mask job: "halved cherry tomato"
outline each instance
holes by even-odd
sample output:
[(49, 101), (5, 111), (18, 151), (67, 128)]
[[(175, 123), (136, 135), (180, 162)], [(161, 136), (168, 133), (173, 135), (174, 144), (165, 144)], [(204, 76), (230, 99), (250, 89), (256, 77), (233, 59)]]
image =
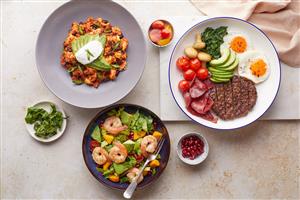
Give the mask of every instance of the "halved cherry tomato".
[(183, 76), (185, 80), (190, 81), (191, 81), (195, 78), (196, 74), (192, 69), (189, 69), (183, 73)]
[(185, 80), (181, 80), (178, 85), (178, 89), (179, 88), (181, 92), (185, 92), (189, 90), (190, 86), (190, 83), (189, 82)]
[(93, 139), (90, 143), (90, 150), (92, 151), (95, 149), (93, 148), (100, 147), (100, 143), (94, 140)]
[(193, 58), (195, 59), (191, 59), (190, 62), (190, 69), (194, 70), (196, 72), (200, 69), (201, 65), (201, 61), (197, 58)]
[(169, 30), (165, 29), (164, 28), (161, 32), (161, 37), (164, 39), (169, 38), (171, 34), (171, 32)]
[(149, 33), (149, 34), (151, 41), (155, 42), (156, 44), (159, 40), (163, 39), (161, 37), (161, 30), (157, 29), (152, 29)]
[(177, 66), (179, 70), (185, 71), (189, 69), (189, 65), (190, 61), (189, 63), (189, 58), (185, 57), (187, 56), (181, 56), (183, 57), (179, 57), (176, 62), (176, 66)]
[(158, 21), (154, 21), (151, 26), (153, 29), (164, 29), (164, 25), (165, 25), (163, 21), (157, 20)]
[(208, 78), (208, 72), (207, 68), (205, 68), (201, 67), (197, 72), (197, 76), (200, 80), (204, 80)]

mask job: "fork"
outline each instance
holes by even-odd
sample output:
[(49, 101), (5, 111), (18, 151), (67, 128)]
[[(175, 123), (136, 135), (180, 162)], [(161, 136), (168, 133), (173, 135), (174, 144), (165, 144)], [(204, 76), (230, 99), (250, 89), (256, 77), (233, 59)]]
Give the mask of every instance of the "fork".
[(152, 160), (156, 159), (156, 158), (161, 150), (166, 139), (162, 138), (158, 145), (157, 150), (155, 153), (149, 154), (149, 155), (143, 166), (136, 177), (133, 180), (127, 188), (123, 194), (123, 197), (127, 199), (130, 199), (132, 196), (138, 184), (137, 181), (143, 172), (145, 168)]

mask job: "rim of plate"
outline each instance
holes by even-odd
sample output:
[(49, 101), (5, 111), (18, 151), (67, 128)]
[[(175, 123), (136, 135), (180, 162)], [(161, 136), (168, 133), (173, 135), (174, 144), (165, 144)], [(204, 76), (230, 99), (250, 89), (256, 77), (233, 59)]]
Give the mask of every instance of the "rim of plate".
[(150, 182), (142, 186), (138, 185), (136, 189), (143, 189), (155, 182), (161, 175), (164, 171), (168, 164), (170, 158), (171, 148), (171, 142), (169, 133), (163, 121), (152, 111), (142, 106), (135, 104), (125, 103), (121, 103), (123, 104), (116, 104), (109, 106), (104, 109), (100, 111), (90, 120), (88, 125), (87, 126), (83, 135), (82, 144), (82, 151), (84, 162), (91, 175), (103, 185), (107, 187), (107, 188), (116, 189), (122, 191), (126, 190), (126, 187), (125, 189), (119, 186), (115, 187), (105, 183), (105, 182), (93, 173), (88, 164), (86, 155), (84, 150), (86, 143), (86, 139), (84, 138), (88, 135), (88, 131), (96, 120), (98, 118), (102, 115), (113, 109), (121, 107), (131, 106), (133, 107), (137, 107), (137, 109), (143, 109), (150, 113), (153, 116), (160, 120), (161, 123), (166, 131), (166, 135), (167, 139), (165, 139), (169, 141), (169, 147), (167, 150), (166, 164), (161, 168), (160, 172), (157, 173)]
[[(191, 27), (186, 31), (183, 34), (176, 43), (176, 44), (173, 49), (169, 60), (168, 74), (169, 86), (172, 95), (177, 105), (184, 114), (195, 123), (205, 126), (205, 127), (217, 130), (233, 130), (242, 128), (247, 126), (255, 122), (256, 121), (266, 113), (273, 104), (278, 94), (281, 83), (281, 65), (278, 53), (273, 43), (270, 39), (262, 30), (252, 23), (242, 19), (238, 18), (225, 16), (220, 16), (222, 17), (213, 17), (202, 21), (197, 23)], [(205, 22), (216, 20), (218, 20), (219, 19), (230, 19), (240, 21), (248, 24), (255, 28), (257, 30), (261, 32), (271, 44), (274, 50), (275, 50), (279, 65), (279, 82), (277, 90), (275, 95), (271, 103), (268, 107), (262, 114), (252, 121), (245, 125), (239, 127), (233, 128), (216, 128), (212, 126), (201, 123), (195, 120), (186, 113), (179, 104), (175, 97), (171, 86), (170, 73), (171, 64), (171, 60), (173, 57), (174, 52), (178, 44), (187, 33), (188, 33), (194, 28)]]
[[(49, 138), (45, 139), (37, 137), (34, 132), (33, 132), (28, 128), (34, 125), (28, 124), (25, 121), (25, 124), (27, 131), (31, 137), (40, 142), (47, 143), (53, 142), (59, 139), (64, 133), (66, 129), (67, 125), (67, 117), (65, 112), (61, 106), (59, 106), (55, 103), (48, 101), (44, 100), (46, 101), (39, 101), (33, 104), (32, 106), (37, 106), (43, 104), (49, 105), (50, 107), (50, 104), (54, 104), (57, 110), (61, 112), (62, 112), (64, 118), (63, 119), (63, 123), (60, 131), (59, 129), (58, 132), (54, 135)], [(26, 112), (27, 114), (27, 111)], [(25, 115), (26, 117), (26, 114)]]
[[(47, 84), (43, 75), (41, 72), (40, 67), (38, 67), (37, 63), (38, 58), (37, 53), (37, 51), (35, 51), (35, 60), (38, 71), (43, 83), (56, 97), (69, 104), (80, 108), (102, 108), (106, 106), (109, 106), (119, 101), (124, 98), (134, 89), (141, 79), (142, 76), (145, 70), (145, 67), (147, 60), (148, 51), (146, 45), (146, 39), (142, 29), (140, 25), (136, 19), (131, 12), (130, 12), (123, 6), (111, 0), (107, 0), (107, 2), (109, 2), (119, 6), (125, 10), (131, 16), (138, 26), (139, 31), (142, 33), (145, 54), (145, 58), (143, 64), (143, 68), (140, 76), (137, 80), (135, 84), (122, 96), (118, 98), (119, 99), (115, 101), (103, 106), (84, 106), (75, 104), (64, 98), (57, 95), (51, 87)], [(43, 29), (44, 29), (46, 24), (50, 19), (53, 16), (61, 9), (64, 7), (77, 2), (78, 1), (70, 1), (63, 4), (54, 10), (46, 19), (42, 25), (39, 31), (35, 46), (35, 50), (37, 49), (39, 42), (41, 39), (41, 33)]]

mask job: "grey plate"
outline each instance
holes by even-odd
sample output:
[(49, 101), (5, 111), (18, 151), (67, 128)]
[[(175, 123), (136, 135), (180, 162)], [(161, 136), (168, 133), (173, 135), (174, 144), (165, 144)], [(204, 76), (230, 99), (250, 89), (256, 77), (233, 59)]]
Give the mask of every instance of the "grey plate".
[[(39, 34), (36, 46), (36, 62), (38, 70), (42, 79), (48, 88), (58, 97), (64, 101), (75, 106), (86, 108), (97, 108), (106, 106), (115, 103), (124, 97), (132, 90), (139, 80), (143, 72), (146, 60), (146, 47), (144, 35), (139, 25), (133, 16), (124, 8), (118, 4), (111, 1), (104, 0), (102, 1), (72, 1), (63, 5), (54, 11), (48, 18), (42, 27)], [(69, 75), (65, 69), (60, 65), (60, 57), (62, 52), (63, 44), (71, 25), (73, 21), (85, 21), (89, 16), (96, 17), (100, 17), (109, 21), (112, 25), (116, 25), (120, 27), (125, 37), (129, 40), (129, 44), (127, 52), (128, 56), (127, 60), (128, 64), (128, 69), (120, 73), (116, 80), (103, 83), (97, 89), (84, 85), (77, 85), (73, 84)]]

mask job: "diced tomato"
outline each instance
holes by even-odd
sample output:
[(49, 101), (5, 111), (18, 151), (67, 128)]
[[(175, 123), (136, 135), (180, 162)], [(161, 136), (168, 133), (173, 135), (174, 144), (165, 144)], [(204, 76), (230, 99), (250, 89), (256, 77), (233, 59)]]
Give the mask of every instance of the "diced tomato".
[(196, 74), (192, 69), (189, 69), (183, 73), (184, 79), (188, 81), (191, 81), (195, 78)]
[(194, 70), (196, 72), (200, 69), (201, 65), (201, 61), (197, 58), (193, 58), (195, 59), (191, 59), (190, 62), (190, 69)]
[(95, 149), (93, 148), (100, 147), (100, 143), (94, 140), (93, 139), (90, 143), (90, 150), (92, 151)]
[(176, 66), (177, 66), (179, 70), (184, 71), (188, 70), (190, 66), (189, 65), (190, 61), (189, 63), (189, 58), (185, 56), (181, 56), (183, 57), (179, 57), (176, 62)]
[(163, 39), (161, 37), (161, 30), (157, 29), (152, 29), (149, 33), (149, 34), (151, 41), (155, 42), (156, 44), (159, 40)]
[(190, 83), (189, 82), (185, 80), (181, 80), (178, 85), (178, 87), (181, 92), (185, 92), (189, 90), (190, 88)]
[(169, 38), (171, 36), (171, 32), (169, 30), (165, 29), (164, 28), (161, 32), (161, 37), (164, 39)]
[(164, 29), (164, 27), (165, 25), (163, 21), (157, 20), (153, 22), (151, 26), (153, 29)]
[(197, 76), (200, 80), (204, 80), (208, 78), (208, 72), (207, 68), (201, 67), (197, 72)]

